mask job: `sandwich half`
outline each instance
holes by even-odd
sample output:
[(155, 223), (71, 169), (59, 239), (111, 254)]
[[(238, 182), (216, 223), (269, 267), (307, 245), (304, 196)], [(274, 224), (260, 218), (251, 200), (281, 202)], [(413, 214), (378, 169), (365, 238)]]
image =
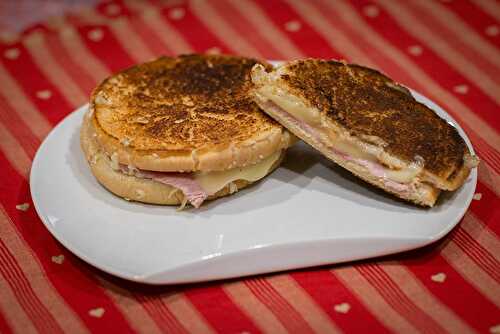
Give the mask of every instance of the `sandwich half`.
[(258, 63), (265, 67), (269, 66), (254, 59), (226, 56), (187, 55), (174, 58), (165, 57), (127, 69), (106, 79), (92, 92), (89, 110), (84, 119), (80, 134), (81, 144), (93, 174), (102, 185), (115, 194), (128, 200), (167, 205), (190, 204), (197, 208), (206, 200), (231, 194), (263, 178), (278, 166), (286, 149), (292, 142), (294, 137), (278, 123), (261, 111), (250, 95), (252, 84), (250, 78), (251, 67)]
[(407, 89), (399, 85), (378, 71), (357, 65), (334, 61), (309, 59), (286, 63), (271, 70), (257, 63), (252, 70), (252, 80), (255, 85), (254, 100), (264, 111), (297, 136), (333, 161), (362, 179), (400, 198), (422, 206), (433, 206), (442, 190), (453, 191), (463, 184), (473, 167), (477, 166), (478, 160), (470, 151), (456, 129), (424, 105), (416, 101)]

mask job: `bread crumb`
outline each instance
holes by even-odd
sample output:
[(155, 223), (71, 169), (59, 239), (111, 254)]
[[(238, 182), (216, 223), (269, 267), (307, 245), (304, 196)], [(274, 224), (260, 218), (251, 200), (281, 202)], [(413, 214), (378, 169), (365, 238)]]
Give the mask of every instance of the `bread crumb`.
[(51, 258), (51, 261), (57, 264), (62, 264), (64, 262), (65, 258), (66, 257), (62, 254), (56, 256), (52, 256)]
[(24, 203), (16, 205), (16, 209), (24, 212), (28, 210), (30, 206), (30, 204), (28, 203)]
[(180, 206), (175, 210), (177, 211), (182, 211), (185, 207), (188, 201), (187, 197), (184, 197), (182, 201)]
[(100, 307), (98, 308), (97, 308), (89, 310), (88, 314), (93, 317), (97, 318), (101, 318), (104, 314), (105, 313), (105, 309), (101, 307)]
[(464, 162), (466, 167), (469, 168), (474, 168), (478, 166), (480, 161), (478, 157), (474, 155), (466, 155), (464, 158)]
[(481, 200), (482, 197), (482, 193), (476, 193), (473, 195), (473, 199), (475, 200), (479, 200), (477, 201)]
[(238, 187), (237, 186), (234, 182), (230, 182), (229, 185), (229, 193), (232, 194), (238, 191)]

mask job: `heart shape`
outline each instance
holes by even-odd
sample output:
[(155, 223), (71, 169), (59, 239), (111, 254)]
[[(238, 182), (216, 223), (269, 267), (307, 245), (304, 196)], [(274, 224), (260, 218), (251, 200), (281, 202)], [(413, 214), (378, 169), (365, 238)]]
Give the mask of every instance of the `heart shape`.
[(349, 311), (351, 307), (350, 304), (343, 302), (345, 303), (338, 304), (334, 306), (334, 309), (336, 312), (345, 314)]
[(169, 17), (174, 20), (178, 20), (182, 19), (185, 15), (185, 10), (182, 8), (173, 8), (169, 13)]
[(8, 49), (4, 52), (4, 56), (8, 59), (12, 60), (17, 59), (20, 53), (19, 49), (15, 48), (10, 48), (12, 49)]
[(491, 25), (487, 27), (485, 31), (488, 36), (496, 36), (500, 34), (500, 28), (498, 26), (494, 25)]
[(410, 46), (408, 50), (410, 54), (417, 56), (422, 54), (423, 50), (421, 46), (417, 45)]
[(97, 318), (101, 318), (103, 316), (105, 312), (104, 308), (100, 307), (98, 308), (92, 309), (88, 312), (90, 316)]
[(467, 93), (469, 89), (467, 85), (458, 85), (454, 87), (454, 91), (457, 93), (461, 94), (465, 94)]
[(431, 280), (435, 282), (442, 283), (446, 280), (446, 274), (445, 274), (441, 272), (431, 276)]
[(294, 32), (299, 31), (301, 28), (301, 24), (299, 21), (293, 20), (291, 21), (290, 21), (285, 24), (285, 28), (287, 31)]
[(41, 99), (45, 100), (49, 99), (52, 95), (51, 91), (47, 90), (41, 90), (36, 93), (36, 96)]
[(88, 37), (89, 39), (96, 42), (102, 40), (104, 34), (102, 30), (100, 29), (94, 29), (90, 31), (89, 30)]

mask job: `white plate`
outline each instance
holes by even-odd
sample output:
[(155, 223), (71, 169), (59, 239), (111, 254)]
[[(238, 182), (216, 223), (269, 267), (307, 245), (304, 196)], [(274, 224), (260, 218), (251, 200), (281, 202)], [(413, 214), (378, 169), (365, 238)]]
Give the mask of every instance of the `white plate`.
[[(107, 192), (92, 176), (79, 146), (79, 130), (86, 105), (70, 115), (53, 130), (40, 147), (33, 162), (30, 181), (31, 191), (36, 210), (47, 228), (65, 247), (87, 262), (104, 271), (129, 280), (155, 284), (191, 282), (225, 278), (348, 261), (399, 252), (423, 246), (441, 238), (457, 224), (470, 204), (476, 184), (477, 175), (474, 169), (463, 187), (452, 194), (444, 194), (434, 209), (421, 209), (397, 200), (358, 181), (348, 173), (335, 166), (301, 142), (290, 150), (283, 165), (261, 182), (232, 196), (206, 203), (199, 210), (189, 209), (178, 213), (174, 207), (148, 205), (126, 201)], [(439, 107), (421, 95), (413, 93), (418, 100), (423, 102), (456, 127), (472, 150), (470, 142), (454, 120)]]

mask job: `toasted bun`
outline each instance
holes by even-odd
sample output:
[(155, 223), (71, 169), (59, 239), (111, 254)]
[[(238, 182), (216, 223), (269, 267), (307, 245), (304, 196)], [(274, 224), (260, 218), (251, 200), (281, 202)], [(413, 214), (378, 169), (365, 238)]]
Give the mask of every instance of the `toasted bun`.
[[(80, 134), (80, 143), (93, 174), (100, 183), (107, 189), (116, 195), (126, 199), (145, 203), (165, 205), (178, 205), (182, 204), (184, 197), (183, 193), (174, 187), (148, 179), (127, 175), (111, 168), (111, 159), (102, 149), (96, 139), (95, 133), (90, 123), (91, 119), (87, 113), (84, 119)], [(233, 182), (233, 187), (229, 184), (214, 194), (207, 198), (211, 200), (229, 195), (235, 192), (234, 185), (238, 191), (254, 183), (244, 180), (237, 180)], [(270, 170), (268, 174), (278, 167), (284, 155), (284, 152), (281, 157), (275, 163)]]
[(91, 97), (91, 123), (97, 135), (97, 140), (108, 156), (117, 153), (119, 162), (133, 165), (141, 169), (156, 171), (203, 171), (222, 170), (250, 165), (290, 145), (292, 138), (285, 129), (261, 111), (251, 98), (249, 91), (252, 85), (249, 74), (251, 69), (258, 61), (253, 59), (227, 56), (187, 55), (175, 58), (163, 57), (151, 62), (135, 66), (108, 78), (95, 89)]
[[(455, 190), (463, 184), (477, 160), (473, 157), (464, 141), (455, 128), (442, 119), (433, 111), (413, 98), (408, 90), (377, 71), (354, 64), (349, 65), (341, 62), (310, 59), (291, 62), (280, 66), (272, 71), (257, 64), (252, 71), (252, 80), (257, 88), (267, 85), (273, 87), (299, 101), (304, 105), (317, 111), (321, 118), (322, 126), (363, 146), (383, 150), (379, 157), (383, 164), (399, 168), (406, 167), (418, 160), (423, 161), (424, 165), (422, 180), (442, 190)], [(263, 107), (264, 100), (258, 103), (266, 112), (295, 134), (312, 145), (311, 140), (303, 138), (304, 134), (282, 120), (270, 109)]]

